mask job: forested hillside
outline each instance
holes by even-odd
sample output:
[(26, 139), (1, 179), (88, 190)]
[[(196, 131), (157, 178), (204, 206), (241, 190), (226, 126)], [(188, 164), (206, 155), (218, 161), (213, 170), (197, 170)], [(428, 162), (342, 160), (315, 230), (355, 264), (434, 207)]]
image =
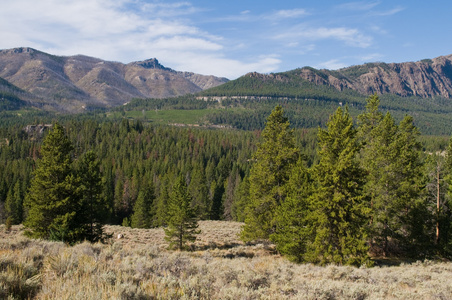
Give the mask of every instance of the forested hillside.
[[(75, 147), (73, 155), (77, 164), (77, 158), (90, 149), (94, 151), (100, 159), (102, 172), (104, 179), (104, 194), (109, 213), (109, 223), (118, 224), (129, 221), (133, 211), (133, 206), (144, 182), (151, 182), (157, 197), (152, 206), (153, 224), (158, 225), (164, 222), (158, 218), (164, 215), (156, 210), (164, 209), (164, 191), (170, 188), (175, 177), (182, 173), (192, 184), (190, 188), (200, 193), (196, 199), (204, 204), (200, 214), (210, 219), (231, 218), (231, 207), (226, 211), (221, 207), (233, 199), (224, 199), (227, 190), (230, 198), (241, 178), (248, 172), (250, 155), (254, 148), (255, 135), (247, 132), (187, 129), (174, 127), (148, 126), (144, 127), (140, 122), (131, 122), (124, 120), (120, 122), (107, 122), (99, 123), (94, 121), (72, 122), (63, 123), (70, 140)], [(27, 133), (19, 127), (2, 130), (1, 157), (1, 182), (0, 186), (2, 205), (6, 205), (2, 210), (2, 222), (13, 212), (13, 207), (21, 207), (24, 195), (27, 191), (36, 161), (40, 156), (40, 146), (44, 136), (36, 132)], [(23, 215), (18, 212), (14, 223), (23, 222)]]
[[(151, 123), (164, 124), (175, 123), (199, 126), (222, 126), (245, 130), (260, 130), (264, 128), (266, 118), (276, 105), (282, 105), (293, 128), (310, 128), (325, 127), (329, 116), (340, 106), (348, 106), (350, 114), (355, 118), (365, 110), (365, 96), (341, 94), (336, 98), (337, 94), (317, 87), (318, 91), (314, 94), (280, 96), (252, 96), (252, 89), (246, 88), (250, 95), (236, 96), (198, 96), (194, 95), (167, 99), (135, 99), (127, 105), (114, 109), (109, 113), (110, 118), (128, 117)], [(452, 103), (449, 99), (441, 98), (424, 99), (417, 97), (402, 97), (390, 95), (380, 96), (381, 102), (380, 109), (384, 112), (390, 112), (398, 122), (407, 114), (415, 116), (414, 122), (423, 135), (444, 135), (449, 136), (452, 132)], [(260, 82), (255, 91), (268, 90), (274, 90), (274, 94), (278, 95), (277, 89), (286, 90), (284, 85), (278, 87), (274, 82), (264, 83)], [(223, 85), (227, 86), (240, 83), (242, 78)], [(234, 90), (231, 95), (239, 94), (239, 90)]]
[[(130, 224), (134, 206), (140, 193), (147, 184), (151, 184), (155, 194), (155, 199), (150, 205), (153, 226), (163, 224), (166, 195), (176, 177), (181, 174), (185, 177), (195, 200), (199, 206), (199, 214), (204, 219), (235, 219), (237, 213), (233, 205), (233, 199), (238, 196), (239, 187), (249, 171), (251, 155), (255, 148), (256, 140), (259, 136), (259, 131), (251, 132), (228, 130), (213, 130), (159, 126), (144, 126), (141, 122), (124, 119), (120, 122), (112, 121), (98, 122), (93, 120), (81, 121), (67, 121), (62, 123), (74, 148), (73, 154), (74, 164), (78, 164), (84, 153), (91, 149), (99, 157), (101, 170), (103, 177), (103, 192), (108, 210), (108, 222), (114, 224)], [(15, 215), (13, 223), (22, 223), (24, 216), (21, 207), (32, 177), (32, 172), (40, 155), (41, 144), (49, 129), (26, 132), (21, 125), (1, 130), (0, 198), (2, 205), (2, 223), (11, 215)], [(298, 132), (299, 143), (305, 143), (307, 152), (314, 160), (315, 146), (315, 133), (304, 130)]]
[[(58, 216), (62, 209), (54, 210), (56, 223), (49, 223), (50, 228), (75, 228), (71, 232), (73, 241), (78, 240), (77, 222), (88, 228), (100, 223), (139, 227), (154, 227), (168, 224), (168, 206), (173, 198), (173, 184), (183, 178), (191, 205), (198, 219), (245, 221), (243, 240), (270, 239), (276, 243), (279, 251), (298, 261), (321, 263), (359, 264), (367, 262), (368, 251), (377, 255), (403, 255), (428, 257), (432, 255), (449, 256), (448, 247), (450, 240), (450, 197), (447, 191), (451, 179), (448, 137), (420, 136), (412, 118), (408, 116), (399, 121), (381, 110), (378, 96), (374, 95), (366, 101), (365, 112), (355, 119), (349, 114), (348, 106), (338, 108), (328, 119), (327, 127), (318, 129), (292, 129), (282, 106), (277, 106), (267, 119), (264, 130), (247, 131), (228, 129), (191, 128), (153, 124), (145, 120), (111, 119), (106, 116), (98, 120), (88, 116), (83, 119), (65, 119), (40, 126), (8, 125), (0, 129), (0, 221), (15, 225), (23, 222), (32, 228), (43, 223), (34, 217), (42, 215), (33, 211), (43, 193), (51, 193), (51, 187), (61, 186), (55, 195), (68, 195), (60, 200), (72, 204), (63, 219)], [(35, 231), (36, 236), (69, 241), (68, 232)], [(102, 214), (98, 216), (76, 215), (88, 203), (94, 203)], [(210, 104), (193, 100), (185, 101), (185, 105)], [(41, 181), (50, 184), (48, 189), (38, 190)], [(334, 232), (335, 239), (329, 241), (325, 232)], [(61, 172), (61, 180), (54, 181), (56, 172)], [(327, 250), (331, 242), (335, 251)], [(345, 245), (362, 245), (355, 249)], [(59, 152), (63, 155), (58, 163)], [(176, 101), (172, 105), (182, 105)]]

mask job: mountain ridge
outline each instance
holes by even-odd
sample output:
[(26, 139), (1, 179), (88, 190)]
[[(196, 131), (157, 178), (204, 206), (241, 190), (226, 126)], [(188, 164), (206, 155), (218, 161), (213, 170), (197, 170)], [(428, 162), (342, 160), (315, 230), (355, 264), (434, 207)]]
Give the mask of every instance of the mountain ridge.
[(0, 92), (4, 95), (15, 95), (10, 100), (14, 105), (4, 105), (4, 107), (13, 107), (30, 105), (47, 110), (55, 110), (65, 112), (81, 112), (98, 107), (106, 108), (124, 105), (134, 98), (167, 98), (193, 94), (203, 97), (218, 96), (297, 97), (307, 99), (327, 99), (337, 101), (359, 101), (374, 93), (383, 95), (388, 94), (405, 97), (431, 98), (435, 97), (452, 98), (452, 54), (431, 59), (425, 59), (415, 62), (390, 63), (376, 62), (342, 68), (337, 70), (317, 69), (310, 67), (304, 67), (284, 72), (264, 74), (251, 72), (231, 81), (217, 77), (173, 70), (164, 66), (155, 58), (125, 64), (82, 55), (66, 56), (56, 56), (31, 48), (23, 47), (4, 50), (0, 50), (0, 86)]
[[(392, 94), (404, 97), (417, 96), (424, 98), (439, 96), (447, 98), (452, 98), (452, 54), (431, 59), (426, 59), (414, 62), (392, 63), (377, 62), (342, 68), (337, 70), (317, 69), (309, 67), (305, 67), (285, 72), (274, 74), (275, 78), (285, 74), (292, 74), (317, 85), (324, 85), (332, 87), (339, 91), (343, 91), (347, 89), (353, 90), (361, 94), (366, 95), (375, 93), (382, 94)], [(244, 76), (257, 77), (256, 73), (249, 73)]]
[(23, 47), (11, 49), (0, 50), (0, 77), (12, 85), (28, 93), (30, 97), (24, 97), (36, 106), (40, 106), (48, 109), (66, 112), (80, 112), (85, 110), (89, 107), (112, 107), (125, 104), (134, 98), (162, 98), (178, 96), (201, 91), (206, 88), (216, 86), (228, 81), (226, 78), (175, 71), (160, 64), (156, 58), (125, 64), (118, 62), (108, 61), (83, 55), (65, 56), (56, 56), (28, 47)]

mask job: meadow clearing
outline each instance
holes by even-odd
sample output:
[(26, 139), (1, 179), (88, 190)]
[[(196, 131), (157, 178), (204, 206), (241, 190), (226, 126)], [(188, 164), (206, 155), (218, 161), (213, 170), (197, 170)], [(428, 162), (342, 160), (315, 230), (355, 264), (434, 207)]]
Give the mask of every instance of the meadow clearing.
[[(163, 229), (135, 229), (118, 226), (106, 226), (105, 231), (113, 236), (106, 244), (91, 244), (86, 242), (69, 247), (63, 243), (29, 239), (23, 236), (23, 226), (13, 226), (9, 232), (4, 225), (0, 225), (0, 299), (452, 299), (452, 262), (428, 261), (379, 266), (371, 268), (327, 265), (323, 267), (310, 264), (294, 264), (278, 254), (273, 244), (266, 242), (245, 244), (237, 238), (243, 223), (219, 221), (200, 221), (199, 225), (202, 232), (189, 251), (184, 252), (167, 250)], [(117, 234), (122, 234), (123, 238), (117, 239)]]

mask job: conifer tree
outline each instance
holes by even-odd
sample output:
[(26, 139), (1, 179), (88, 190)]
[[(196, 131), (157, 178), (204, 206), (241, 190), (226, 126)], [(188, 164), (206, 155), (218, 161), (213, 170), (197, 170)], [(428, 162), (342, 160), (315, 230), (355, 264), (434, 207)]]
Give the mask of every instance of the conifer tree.
[(174, 180), (172, 174), (167, 173), (160, 181), (158, 188), (159, 191), (158, 196), (155, 201), (154, 208), (155, 214), (153, 220), (153, 226), (157, 227), (167, 225), (167, 215), (170, 190), (171, 186), (170, 185), (170, 181)]
[(305, 231), (313, 238), (308, 243), (304, 260), (322, 264), (329, 263), (360, 265), (368, 262), (365, 227), (369, 220), (369, 204), (364, 194), (363, 187), (365, 180), (365, 173), (357, 163), (356, 156), (360, 148), (356, 135), (356, 130), (347, 109), (344, 111), (339, 107), (336, 112), (330, 117), (327, 130), (319, 129), (318, 137), (320, 161), (313, 169), (313, 175), (315, 179), (315, 187), (309, 202), (309, 213)]
[(246, 207), (248, 203), (247, 202), (249, 198), (249, 176), (244, 176), (243, 180), (239, 181), (237, 189), (235, 190), (234, 197), (234, 201), (232, 205), (231, 213), (233, 218), (233, 220), (240, 222), (244, 222), (246, 217)]
[(209, 217), (210, 211), (210, 204), (208, 198), (209, 191), (208, 190), (207, 181), (205, 175), (204, 168), (200, 165), (197, 164), (193, 169), (191, 173), (190, 183), (188, 187), (190, 194), (192, 198), (192, 206), (198, 210), (198, 215), (201, 219), (205, 219)]
[(371, 144), (374, 138), (373, 130), (378, 126), (384, 117), (381, 111), (379, 110), (380, 100), (376, 93), (366, 99), (366, 111), (362, 114), (358, 116), (358, 121), (359, 125), (358, 132), (358, 136), (364, 144), (364, 150), (366, 150), (366, 144)]
[(173, 187), (172, 191), (168, 200), (167, 209), (167, 222), (168, 226), (164, 230), (166, 235), (165, 240), (170, 243), (170, 248), (175, 247), (180, 250), (186, 249), (186, 243), (196, 241), (196, 235), (200, 233), (198, 229), (198, 224), (195, 210), (191, 206), (191, 202), (192, 200), (188, 192), (186, 183), (183, 177), (179, 176)]
[(35, 238), (54, 239), (69, 242), (76, 241), (80, 233), (75, 217), (78, 209), (78, 188), (79, 184), (71, 166), (72, 162), (72, 153), (73, 147), (62, 126), (56, 123), (46, 137), (41, 148), (41, 153), (42, 157), (38, 162), (30, 188), (25, 200), (26, 207), (28, 208), (28, 214), (24, 224), (28, 230), (27, 234)]
[(219, 220), (222, 218), (224, 209), (223, 200), (222, 196), (223, 196), (225, 190), (224, 185), (222, 178), (219, 178), (219, 181), (212, 181), (210, 188), (211, 205), (210, 212), (210, 219), (213, 220)]
[[(422, 186), (422, 163), (420, 157), (420, 145), (417, 139), (419, 134), (413, 123), (412, 118), (408, 116), (397, 126), (392, 116), (388, 113), (369, 130), (364, 140), (365, 145), (361, 157), (362, 164), (368, 173), (368, 181), (365, 189), (371, 200), (372, 215), (371, 222), (370, 241), (375, 251), (381, 250), (383, 255), (398, 254), (402, 251), (406, 252), (410, 249), (419, 248), (420, 244), (426, 245), (426, 233), (423, 227), (428, 220), (425, 201), (420, 198)], [(367, 131), (360, 128), (361, 133)]]
[(137, 200), (134, 206), (134, 212), (131, 218), (131, 226), (134, 228), (148, 228), (152, 227), (153, 215), (153, 204), (155, 197), (154, 193), (154, 189), (152, 183), (146, 180), (141, 190), (138, 194)]
[(275, 233), (271, 234), (270, 238), (276, 245), (279, 252), (285, 255), (291, 260), (298, 262), (306, 261), (305, 257), (308, 241), (312, 240), (312, 231), (309, 226), (309, 198), (312, 193), (312, 187), (313, 181), (309, 170), (306, 166), (304, 160), (300, 158), (292, 171), (288, 184), (288, 194), (286, 200), (276, 209), (276, 228)]
[(263, 138), (263, 142), (259, 144), (253, 158), (255, 161), (250, 171), (249, 184), (250, 182), (250, 191), (249, 202), (246, 209), (245, 225), (242, 231), (241, 236), (243, 240), (248, 241), (258, 239), (268, 239), (270, 235), (275, 232), (275, 212), (278, 206), (282, 204), (286, 197), (286, 184), (288, 180), (291, 169), (297, 161), (299, 154), (299, 150), (295, 145), (293, 130), (289, 128), (290, 125), (288, 120), (284, 115), (282, 107), (278, 105), (274, 109), (267, 120), (265, 128), (262, 133)]
[(437, 237), (436, 241), (438, 252), (446, 257), (451, 258), (452, 256), (452, 138), (451, 138), (447, 149), (444, 166), (446, 175), (445, 174), (445, 178), (447, 189), (447, 194), (445, 198), (442, 202), (438, 203), (436, 210), (436, 216), (437, 214), (436, 223), (437, 228), (436, 237)]
[(423, 258), (428, 255), (431, 248), (432, 240), (429, 232), (434, 216), (428, 210), (428, 206), (427, 199), (423, 193), (425, 186), (423, 179), (424, 161), (421, 156), (422, 147), (418, 139), (420, 134), (414, 123), (412, 116), (405, 116), (398, 126), (398, 132), (395, 139), (396, 147), (398, 153), (395, 168), (397, 176), (395, 180), (398, 184), (396, 203), (396, 208), (398, 215), (403, 225), (398, 227), (401, 235), (402, 249), (410, 256)]
[(100, 164), (95, 153), (92, 151), (87, 151), (81, 159), (79, 171), (78, 169), (80, 184), (80, 200), (79, 209), (77, 215), (77, 221), (79, 225), (84, 227), (84, 234), (80, 237), (95, 243), (103, 238), (103, 231), (102, 227), (104, 222), (108, 216), (108, 209), (105, 198), (103, 196), (103, 188), (102, 175), (100, 171)]
[(9, 189), (6, 199), (5, 203), (5, 207), (6, 217), (9, 218), (12, 224), (19, 224), (22, 222), (23, 214), (23, 200), (21, 186), (20, 182), (17, 180), (13, 187)]

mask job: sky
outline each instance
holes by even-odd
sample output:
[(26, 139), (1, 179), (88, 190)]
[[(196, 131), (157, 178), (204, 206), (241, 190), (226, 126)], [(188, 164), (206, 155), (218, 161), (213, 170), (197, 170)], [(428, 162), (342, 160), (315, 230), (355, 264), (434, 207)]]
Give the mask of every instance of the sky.
[(287, 71), (306, 66), (322, 69), (336, 69), (371, 62), (398, 62), (414, 61), (452, 54), (452, 20), (450, 16), (452, 9), (452, 1), (446, 0), (423, 1), (419, 0), (381, 0), (377, 1), (271, 0), (235, 0), (223, 1), (201, 0), (182, 1), (174, 0), (13, 0), (0, 3), (0, 49), (31, 47), (51, 54), (67, 56), (80, 54), (125, 63), (155, 58), (163, 65), (178, 71), (186, 71), (235, 79), (249, 72), (272, 73)]

